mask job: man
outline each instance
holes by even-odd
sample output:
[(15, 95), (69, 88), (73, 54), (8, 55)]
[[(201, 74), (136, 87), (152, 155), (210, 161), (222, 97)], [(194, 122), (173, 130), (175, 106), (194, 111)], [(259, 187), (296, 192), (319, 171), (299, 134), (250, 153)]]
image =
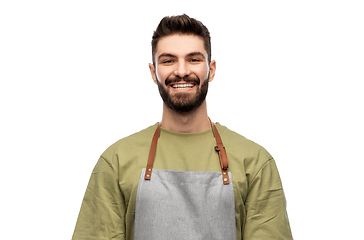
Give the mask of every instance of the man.
[(162, 121), (133, 135), (120, 140), (107, 149), (100, 158), (92, 174), (82, 205), (72, 240), (131, 239), (246, 239), (292, 239), (291, 233), (287, 216), (285, 198), (275, 161), (265, 149), (221, 125), (212, 123), (208, 117), (205, 99), (209, 83), (215, 78), (216, 62), (211, 59), (211, 48), (209, 31), (202, 23), (185, 15), (163, 18), (153, 35), (152, 46), (153, 64), (148, 65), (153, 79), (157, 85), (164, 103)]

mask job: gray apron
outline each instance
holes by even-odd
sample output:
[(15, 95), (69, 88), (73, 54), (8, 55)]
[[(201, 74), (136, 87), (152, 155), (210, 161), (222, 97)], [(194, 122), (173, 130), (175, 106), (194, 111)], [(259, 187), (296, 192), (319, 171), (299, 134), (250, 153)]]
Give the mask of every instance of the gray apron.
[(147, 167), (142, 169), (141, 177), (138, 185), (135, 208), (134, 240), (164, 240), (178, 239), (185, 240), (218, 239), (231, 240), (236, 239), (235, 210), (235, 202), (233, 186), (230, 182), (232, 177), (230, 172), (227, 172), (228, 163), (226, 153), (219, 134), (214, 124), (211, 123), (214, 134), (217, 144), (215, 148), (219, 155), (221, 168), (221, 172), (190, 172), (166, 170), (153, 169), (153, 166), (157, 143), (160, 131), (160, 124), (153, 137)]

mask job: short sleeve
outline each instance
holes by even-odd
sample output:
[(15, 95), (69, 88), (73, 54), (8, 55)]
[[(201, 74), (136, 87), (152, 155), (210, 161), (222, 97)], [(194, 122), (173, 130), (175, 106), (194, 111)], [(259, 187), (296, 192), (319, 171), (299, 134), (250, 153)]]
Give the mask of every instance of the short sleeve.
[(113, 240), (125, 239), (125, 202), (120, 190), (118, 182), (118, 170), (108, 160), (101, 156), (92, 173), (83, 201), (76, 225), (72, 240), (98, 240), (115, 239)]
[(245, 203), (247, 215), (243, 236), (243, 240), (249, 240), (268, 239), (272, 240), (276, 239), (283, 240), (293, 239), (292, 236), (286, 210), (286, 202), (281, 181), (276, 164), (273, 158), (269, 158), (253, 178), (249, 184), (247, 199)]

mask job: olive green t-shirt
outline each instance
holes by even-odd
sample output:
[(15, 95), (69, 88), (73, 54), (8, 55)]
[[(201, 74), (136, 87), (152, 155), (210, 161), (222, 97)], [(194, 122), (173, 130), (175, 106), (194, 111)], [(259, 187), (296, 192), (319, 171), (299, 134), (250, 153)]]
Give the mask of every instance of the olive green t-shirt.
[[(136, 194), (142, 168), (146, 168), (152, 138), (158, 124), (154, 124), (146, 129), (120, 140), (111, 146), (102, 154), (93, 171), (84, 197), (72, 240), (80, 240), (133, 239)], [(231, 172), (235, 198), (235, 216), (237, 239), (251, 240), (256, 239), (292, 239), (291, 232), (286, 211), (286, 202), (279, 174), (274, 160), (264, 148), (240, 135), (217, 123), (216, 126), (220, 134), (227, 153), (229, 164), (228, 172)], [(221, 171), (218, 155), (215, 150), (216, 142), (212, 130), (196, 133), (182, 133), (172, 132), (162, 128), (158, 142), (154, 165), (154, 169), (158, 169), (182, 171)]]

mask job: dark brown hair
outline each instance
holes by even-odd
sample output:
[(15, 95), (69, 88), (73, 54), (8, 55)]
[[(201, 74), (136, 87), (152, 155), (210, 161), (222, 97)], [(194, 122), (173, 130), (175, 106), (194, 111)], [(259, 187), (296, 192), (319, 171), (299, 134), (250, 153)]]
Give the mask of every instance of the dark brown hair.
[(168, 17), (164, 17), (160, 22), (157, 28), (154, 32), (152, 39), (152, 51), (153, 63), (155, 66), (155, 59), (154, 59), (158, 42), (163, 37), (175, 34), (183, 34), (200, 36), (204, 42), (205, 49), (208, 55), (208, 62), (211, 62), (211, 45), (210, 34), (207, 28), (199, 21), (193, 18), (191, 18), (185, 14), (176, 16)]

